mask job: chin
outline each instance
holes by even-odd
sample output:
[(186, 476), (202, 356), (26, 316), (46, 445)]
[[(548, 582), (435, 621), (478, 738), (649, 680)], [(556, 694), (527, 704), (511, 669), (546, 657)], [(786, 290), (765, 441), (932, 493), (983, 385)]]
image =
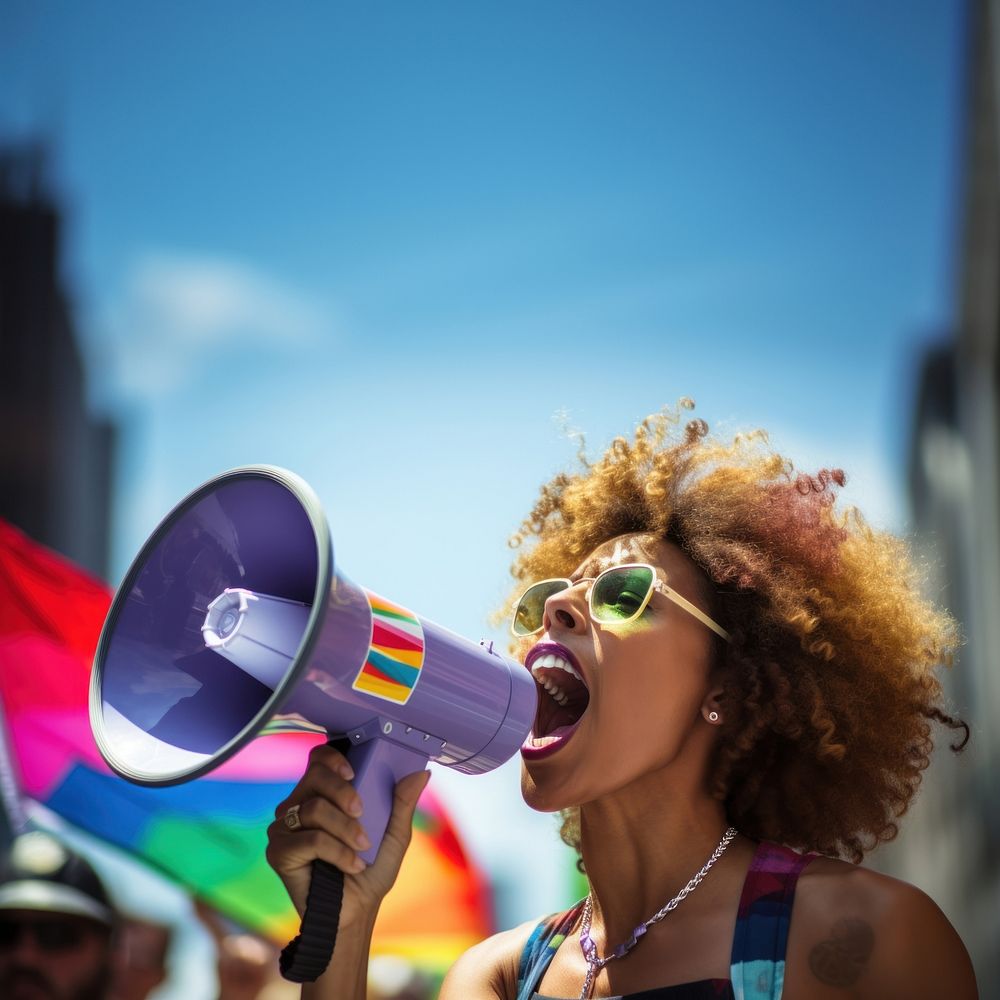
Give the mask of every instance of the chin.
[(536, 781), (526, 765), (522, 760), (521, 773), (521, 792), (524, 802), (534, 811), (550, 813), (555, 813), (578, 804), (574, 801), (568, 801), (564, 784), (554, 784), (554, 787), (548, 787), (547, 783)]

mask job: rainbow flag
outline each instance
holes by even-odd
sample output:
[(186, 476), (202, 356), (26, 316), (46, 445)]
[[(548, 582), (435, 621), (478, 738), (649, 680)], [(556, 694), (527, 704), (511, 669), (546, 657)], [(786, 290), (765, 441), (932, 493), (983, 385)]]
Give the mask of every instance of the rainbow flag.
[[(88, 722), (89, 668), (111, 597), (104, 585), (0, 520), (0, 690), (14, 777), (22, 793), (45, 805), (72, 824), (137, 856), (236, 922), (283, 945), (297, 931), (297, 919), (281, 884), (264, 860), (265, 834), (276, 804), (283, 799), (303, 769), (309, 748), (323, 738), (314, 734), (278, 733), (260, 738), (206, 777), (166, 789), (135, 786), (110, 772), (96, 748)], [(375, 931), (374, 952), (402, 954), (433, 973), (441, 973), (462, 951), (492, 931), (491, 905), (486, 880), (465, 852), (444, 808), (428, 790), (418, 806), (413, 841), (396, 885), (383, 906)]]

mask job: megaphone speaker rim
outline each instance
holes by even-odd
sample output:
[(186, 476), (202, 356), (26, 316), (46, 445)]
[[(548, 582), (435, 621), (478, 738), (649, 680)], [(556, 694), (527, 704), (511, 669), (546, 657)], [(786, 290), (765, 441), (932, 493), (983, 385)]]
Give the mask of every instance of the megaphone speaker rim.
[[(130, 565), (116, 592), (101, 632), (91, 674), (89, 705), (92, 732), (101, 755), (114, 771), (128, 780), (141, 785), (169, 786), (187, 782), (214, 770), (256, 737), (295, 687), (306, 668), (320, 633), (334, 574), (334, 557), (330, 529), (318, 497), (305, 480), (283, 467), (262, 464), (237, 467), (222, 473), (203, 483), (177, 503), (158, 524)], [(104, 665), (119, 616), (143, 568), (166, 534), (192, 507), (227, 483), (254, 479), (270, 480), (287, 489), (299, 501), (313, 531), (317, 550), (316, 586), (306, 628), (291, 667), (259, 710), (235, 737), (197, 764), (165, 774), (142, 771), (117, 756), (105, 733), (102, 691)]]

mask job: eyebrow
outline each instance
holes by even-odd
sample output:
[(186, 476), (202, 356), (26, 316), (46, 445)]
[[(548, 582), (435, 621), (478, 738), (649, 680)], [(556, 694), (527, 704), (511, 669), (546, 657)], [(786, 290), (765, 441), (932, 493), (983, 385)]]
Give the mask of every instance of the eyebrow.
[[(594, 567), (592, 562), (588, 562), (583, 564), (579, 570), (569, 575), (567, 579), (575, 583), (580, 582), (584, 580), (597, 578), (594, 572)], [(598, 568), (597, 573), (601, 572)], [(589, 569), (591, 573), (586, 572)]]

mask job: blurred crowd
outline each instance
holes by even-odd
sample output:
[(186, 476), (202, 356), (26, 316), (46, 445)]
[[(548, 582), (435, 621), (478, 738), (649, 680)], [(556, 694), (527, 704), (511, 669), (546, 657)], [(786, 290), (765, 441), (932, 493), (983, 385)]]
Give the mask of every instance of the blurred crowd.
[[(169, 979), (171, 928), (119, 912), (95, 870), (86, 859), (45, 831), (30, 831), (15, 838), (0, 868), (0, 997), (9, 1000), (155, 1000), (157, 989)], [(282, 979), (277, 972), (277, 949), (272, 943), (234, 927), (209, 908), (199, 905), (195, 910), (216, 943), (218, 1000), (289, 1000), (299, 995), (298, 987)], [(372, 961), (367, 1000), (429, 1000), (436, 990), (432, 981), (403, 959), (385, 956)]]

